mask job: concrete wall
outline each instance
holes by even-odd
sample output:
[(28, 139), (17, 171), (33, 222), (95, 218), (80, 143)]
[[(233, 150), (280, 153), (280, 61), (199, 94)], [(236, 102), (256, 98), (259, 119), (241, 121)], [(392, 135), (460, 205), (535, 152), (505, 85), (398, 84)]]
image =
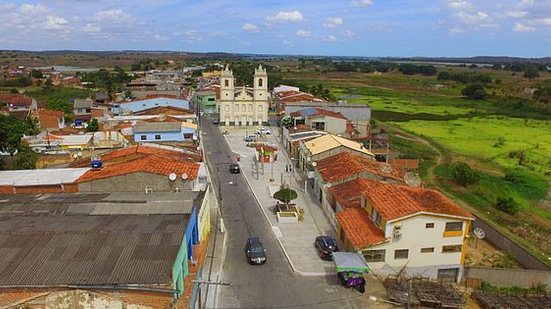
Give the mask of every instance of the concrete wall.
[(347, 120), (343, 119), (326, 116), (318, 116), (316, 117), (307, 117), (305, 124), (312, 128), (314, 123), (324, 123), (325, 131), (330, 133), (337, 134), (342, 134), (346, 132), (346, 126)]
[(168, 176), (139, 172), (103, 179), (94, 180), (80, 183), (78, 185), (78, 192), (145, 192), (145, 188), (147, 187), (151, 188), (153, 192), (174, 192), (176, 187), (182, 191), (185, 190), (192, 190), (192, 180), (183, 181), (179, 176), (175, 181), (169, 181)]
[(530, 269), (550, 271), (551, 267), (542, 262), (536, 257), (515, 243), (506, 236), (486, 222), (482, 218), (476, 217), (476, 221), (474, 223), (474, 227), (480, 227), (485, 231), (486, 239), (496, 246), (498, 248), (513, 255), (518, 262), (525, 268)]
[(203, 198), (202, 203), (198, 211), (198, 219), (199, 241), (201, 242), (206, 239), (207, 239), (210, 232), (210, 213), (211, 205), (214, 201), (214, 192), (212, 186), (208, 186)]
[(542, 284), (546, 284), (547, 286), (551, 286), (551, 271), (516, 269), (488, 268), (490, 267), (465, 267), (463, 276), (464, 280), (473, 279), (480, 279), (493, 285), (504, 286), (516, 286), (528, 288), (535, 285)]

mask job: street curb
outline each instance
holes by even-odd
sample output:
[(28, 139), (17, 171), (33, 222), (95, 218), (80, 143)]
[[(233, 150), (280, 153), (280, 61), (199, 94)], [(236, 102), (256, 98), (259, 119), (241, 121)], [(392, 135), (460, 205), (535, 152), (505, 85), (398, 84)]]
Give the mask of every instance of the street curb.
[[(227, 250), (227, 244), (226, 246), (227, 240), (227, 231), (226, 231), (222, 234), (224, 234), (222, 246), (222, 257), (220, 265), (218, 272), (218, 278), (219, 276), (218, 282), (222, 282), (223, 280), (223, 266), (225, 262)], [(219, 293), (218, 289), (218, 285), (217, 284), (214, 303), (214, 308), (218, 308)]]

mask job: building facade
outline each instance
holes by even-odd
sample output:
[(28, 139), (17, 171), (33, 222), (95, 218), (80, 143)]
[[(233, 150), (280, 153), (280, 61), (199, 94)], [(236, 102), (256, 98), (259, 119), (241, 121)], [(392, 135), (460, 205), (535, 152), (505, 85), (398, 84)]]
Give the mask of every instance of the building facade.
[(268, 77), (265, 69), (261, 65), (255, 70), (254, 77), (254, 85), (252, 88), (243, 86), (239, 88), (235, 88), (235, 80), (233, 76), (233, 72), (226, 67), (220, 76), (221, 90), (219, 106), (220, 108), (220, 122), (228, 126), (262, 125), (268, 123), (268, 111), (269, 107), (268, 88)]

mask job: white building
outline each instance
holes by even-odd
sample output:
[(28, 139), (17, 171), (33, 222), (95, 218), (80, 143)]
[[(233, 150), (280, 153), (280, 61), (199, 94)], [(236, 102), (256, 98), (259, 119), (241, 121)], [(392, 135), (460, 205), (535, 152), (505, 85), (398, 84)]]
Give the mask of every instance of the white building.
[(219, 104), (220, 122), (227, 126), (260, 125), (268, 123), (268, 110), (269, 106), (268, 89), (268, 77), (265, 69), (261, 65), (255, 70), (254, 77), (254, 84), (252, 88), (243, 86), (238, 88), (235, 87), (235, 80), (233, 76), (233, 72), (226, 67), (222, 72), (220, 78), (220, 99)]
[(362, 253), (373, 272), (382, 275), (390, 275), (402, 272), (412, 276), (420, 276), (449, 281), (458, 282), (461, 278), (467, 247), (467, 241), (470, 224), (473, 218), (469, 213), (455, 204), (440, 192), (416, 187), (387, 184), (373, 180), (359, 178), (330, 188), (332, 195), (329, 199), (336, 203), (338, 227), (337, 232), (346, 249)]

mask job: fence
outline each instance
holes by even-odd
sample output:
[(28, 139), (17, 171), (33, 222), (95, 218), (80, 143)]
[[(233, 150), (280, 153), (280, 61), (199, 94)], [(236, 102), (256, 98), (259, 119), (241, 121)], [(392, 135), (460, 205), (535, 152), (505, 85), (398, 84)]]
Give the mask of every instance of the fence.
[(551, 271), (520, 269), (508, 269), (484, 267), (475, 267), (465, 266), (464, 269), (463, 280), (470, 286), (469, 282), (474, 282), (478, 283), (484, 281), (493, 285), (504, 286), (516, 286), (528, 288), (540, 284), (546, 284), (547, 286), (551, 286)]
[(538, 270), (551, 271), (551, 267), (547, 265), (530, 253), (515, 243), (513, 241), (479, 217), (475, 215), (476, 219), (474, 222), (474, 227), (482, 228), (485, 232), (485, 238), (498, 248), (510, 254), (526, 269)]

